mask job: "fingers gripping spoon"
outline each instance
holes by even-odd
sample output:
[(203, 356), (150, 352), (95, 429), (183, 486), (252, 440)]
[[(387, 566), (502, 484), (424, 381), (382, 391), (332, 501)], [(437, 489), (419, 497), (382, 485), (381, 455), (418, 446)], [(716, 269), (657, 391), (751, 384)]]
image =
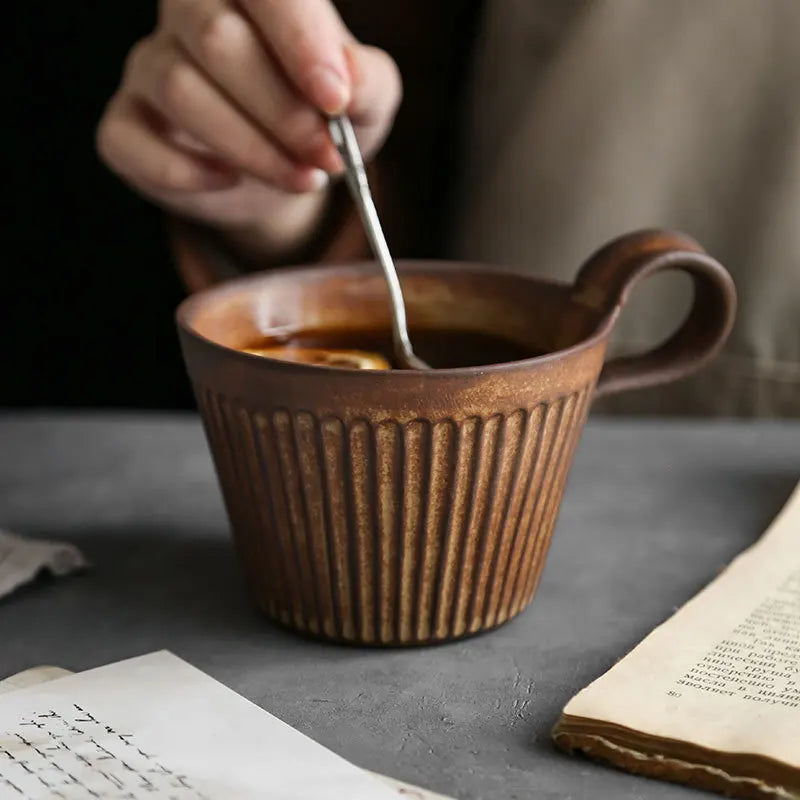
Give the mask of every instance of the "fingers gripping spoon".
[(400, 366), (406, 369), (424, 370), (432, 368), (414, 354), (408, 332), (405, 304), (399, 279), (384, 235), (369, 187), (363, 161), (352, 124), (347, 116), (338, 116), (330, 119), (329, 124), (332, 139), (346, 166), (345, 180), (356, 204), (372, 249), (382, 268), (389, 290), (392, 317), (392, 329), (394, 352)]

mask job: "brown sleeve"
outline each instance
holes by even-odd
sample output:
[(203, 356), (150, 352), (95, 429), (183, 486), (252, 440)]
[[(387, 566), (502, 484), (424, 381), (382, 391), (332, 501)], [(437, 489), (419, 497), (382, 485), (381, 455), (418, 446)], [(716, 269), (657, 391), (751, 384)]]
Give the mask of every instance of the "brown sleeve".
[[(309, 241), (293, 252), (282, 254), (279, 259), (262, 258), (256, 259), (246, 257), (229, 246), (222, 234), (207, 226), (174, 216), (168, 217), (167, 222), (169, 241), (178, 272), (188, 292), (196, 292), (228, 279), (244, 273), (276, 267), (319, 262), (341, 262), (365, 259), (370, 253), (357, 212), (342, 182), (334, 185), (326, 214)], [(370, 180), (373, 190), (377, 190), (376, 170), (371, 168)]]

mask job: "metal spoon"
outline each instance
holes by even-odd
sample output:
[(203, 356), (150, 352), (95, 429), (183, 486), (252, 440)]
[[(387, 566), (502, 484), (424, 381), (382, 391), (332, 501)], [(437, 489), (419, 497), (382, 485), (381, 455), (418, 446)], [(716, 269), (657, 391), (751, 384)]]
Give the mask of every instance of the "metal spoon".
[(369, 187), (363, 160), (351, 122), (347, 116), (337, 116), (329, 119), (329, 127), (333, 141), (346, 165), (345, 180), (356, 204), (373, 251), (380, 263), (388, 285), (391, 306), (393, 343), (396, 358), (401, 367), (408, 369), (430, 369), (431, 367), (414, 354), (408, 333), (405, 304), (400, 283), (379, 219)]

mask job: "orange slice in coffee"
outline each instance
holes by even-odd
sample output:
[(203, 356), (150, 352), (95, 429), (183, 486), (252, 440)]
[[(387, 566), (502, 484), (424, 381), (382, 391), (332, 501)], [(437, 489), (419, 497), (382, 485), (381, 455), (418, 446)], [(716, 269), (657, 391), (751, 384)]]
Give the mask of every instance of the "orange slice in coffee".
[(289, 362), (350, 369), (369, 370), (391, 370), (391, 365), (381, 354), (366, 351), (354, 350), (292, 347), (268, 347), (264, 348), (245, 349), (244, 352)]

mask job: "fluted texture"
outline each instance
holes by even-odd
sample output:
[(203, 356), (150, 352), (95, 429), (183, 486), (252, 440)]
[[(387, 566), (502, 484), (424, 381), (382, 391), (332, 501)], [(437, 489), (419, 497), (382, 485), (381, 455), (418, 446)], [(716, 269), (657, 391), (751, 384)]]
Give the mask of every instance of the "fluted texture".
[(591, 386), (550, 403), (484, 418), (371, 422), (361, 419), (348, 424), (335, 417), (318, 417), (308, 411), (248, 410), (211, 391), (197, 387), (197, 394), (240, 554), (249, 581), (264, 612), (285, 625), (328, 638), (368, 644), (411, 644), (445, 640), (493, 627), (516, 615), (529, 603), (538, 584), (572, 457), (589, 406)]

